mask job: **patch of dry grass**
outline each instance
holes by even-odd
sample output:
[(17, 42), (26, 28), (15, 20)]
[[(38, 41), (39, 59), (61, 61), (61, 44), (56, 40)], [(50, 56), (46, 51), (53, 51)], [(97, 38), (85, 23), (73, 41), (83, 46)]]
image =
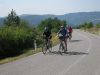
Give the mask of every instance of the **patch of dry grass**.
[(88, 32), (99, 35), (100, 33), (100, 28), (91, 28), (86, 30), (88, 31)]
[(56, 45), (59, 43), (59, 39), (58, 38), (57, 33), (53, 33), (52, 37), (52, 41), (54, 47)]

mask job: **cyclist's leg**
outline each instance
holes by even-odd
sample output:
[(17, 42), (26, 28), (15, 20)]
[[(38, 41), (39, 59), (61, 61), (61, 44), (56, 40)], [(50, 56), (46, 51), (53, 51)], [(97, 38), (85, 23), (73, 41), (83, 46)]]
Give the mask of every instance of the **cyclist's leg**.
[(62, 39), (62, 37), (59, 37), (60, 45), (59, 46), (59, 50), (61, 50), (61, 46), (63, 42)]
[(52, 48), (52, 42), (50, 38), (49, 41), (50, 48)]
[(64, 43), (63, 42), (63, 37), (60, 37), (60, 44)]
[(67, 40), (66, 36), (64, 40), (65, 46), (65, 51), (67, 51)]
[(48, 38), (48, 46), (49, 52), (51, 52), (52, 46), (51, 40), (52, 39)]
[(72, 39), (72, 32), (70, 32), (70, 35)]
[(71, 32), (69, 32), (69, 40), (71, 40)]
[(49, 48), (49, 38), (47, 36), (46, 40), (46, 44), (48, 50)]
[(72, 32), (70, 32), (70, 41), (72, 37)]
[(42, 50), (43, 54), (46, 54), (47, 49), (46, 42), (47, 41), (45, 37), (43, 40), (43, 45)]
[(46, 36), (44, 39), (44, 44), (47, 48), (47, 41), (48, 41)]
[(62, 56), (63, 44), (63, 40), (61, 36), (59, 39), (60, 43), (59, 48), (59, 52)]

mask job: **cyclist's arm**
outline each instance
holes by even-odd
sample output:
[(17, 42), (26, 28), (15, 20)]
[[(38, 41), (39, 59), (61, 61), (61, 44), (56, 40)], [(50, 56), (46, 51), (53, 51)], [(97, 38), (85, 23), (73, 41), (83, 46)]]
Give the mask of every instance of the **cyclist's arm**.
[(49, 34), (49, 39), (53, 38), (52, 37), (52, 33), (50, 32), (49, 32), (50, 36)]
[(57, 34), (57, 36), (60, 32), (60, 29)]
[(42, 35), (43, 39), (44, 39), (46, 35), (44, 31)]

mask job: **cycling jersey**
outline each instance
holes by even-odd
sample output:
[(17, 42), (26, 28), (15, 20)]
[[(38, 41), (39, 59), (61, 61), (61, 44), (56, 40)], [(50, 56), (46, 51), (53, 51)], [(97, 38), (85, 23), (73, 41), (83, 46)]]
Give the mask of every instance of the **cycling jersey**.
[(51, 30), (47, 28), (47, 29), (44, 30), (43, 34), (43, 38), (47, 40), (52, 38), (51, 31)]
[(71, 33), (72, 33), (72, 28), (70, 27), (68, 27), (68, 32)]
[(66, 29), (65, 28), (61, 28), (58, 33), (58, 37), (60, 33), (61, 36), (62, 34), (62, 37), (65, 37), (67, 33)]

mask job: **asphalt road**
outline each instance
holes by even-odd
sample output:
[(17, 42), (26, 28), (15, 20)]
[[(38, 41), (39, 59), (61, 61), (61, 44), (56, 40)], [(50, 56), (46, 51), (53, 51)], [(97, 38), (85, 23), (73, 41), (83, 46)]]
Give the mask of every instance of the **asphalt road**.
[(0, 66), (0, 75), (100, 75), (100, 36), (99, 36), (92, 34), (84, 32), (79, 30), (75, 30), (73, 33), (73, 37), (71, 42), (68, 42), (68, 53), (66, 54), (61, 55), (58, 53), (58, 49), (59, 45), (58, 45), (54, 47), (53, 48), (53, 53), (48, 53), (45, 55), (44, 56), (41, 52), (34, 55), (29, 56), (25, 58), (23, 58), (19, 60), (12, 62), (1, 65)]

